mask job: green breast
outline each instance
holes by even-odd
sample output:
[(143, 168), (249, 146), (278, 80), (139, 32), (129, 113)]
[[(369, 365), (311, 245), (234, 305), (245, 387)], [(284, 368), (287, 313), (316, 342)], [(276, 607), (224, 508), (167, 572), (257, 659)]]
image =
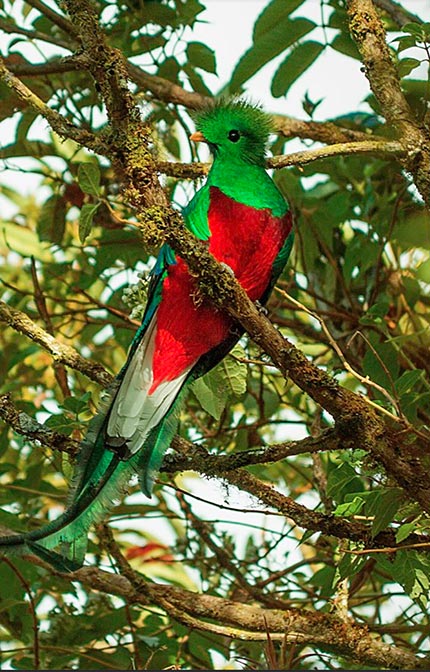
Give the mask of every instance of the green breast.
[(269, 208), (274, 216), (280, 217), (288, 211), (288, 205), (270, 177), (262, 167), (248, 164), (244, 162), (225, 161), (215, 162), (209, 174), (207, 184), (218, 187), (228, 196), (236, 201), (257, 209)]
[(262, 167), (248, 164), (243, 162), (227, 161), (214, 161), (205, 184), (196, 194), (183, 211), (184, 217), (188, 227), (196, 236), (203, 240), (207, 240), (211, 236), (208, 224), (209, 195), (211, 186), (217, 187), (225, 194), (237, 202), (258, 209), (270, 209), (274, 217), (282, 217), (289, 209), (288, 204), (270, 177)]

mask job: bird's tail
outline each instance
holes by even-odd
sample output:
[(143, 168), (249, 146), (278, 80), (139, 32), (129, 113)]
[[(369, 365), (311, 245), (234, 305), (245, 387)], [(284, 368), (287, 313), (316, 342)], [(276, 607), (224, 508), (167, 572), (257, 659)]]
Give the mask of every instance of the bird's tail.
[[(163, 419), (151, 430), (144, 443), (142, 450), (124, 461), (114, 452), (105, 448), (105, 431), (108, 420), (110, 402), (107, 409), (100, 411), (90, 423), (87, 434), (82, 442), (66, 508), (60, 517), (37, 530), (19, 535), (0, 536), (0, 553), (14, 553), (18, 554), (33, 553), (54, 566), (60, 571), (74, 571), (82, 565), (87, 547), (88, 532), (91, 525), (102, 521), (125, 492), (133, 475), (138, 474), (143, 492), (150, 497), (153, 482), (159, 470), (164, 455), (176, 430), (176, 418), (179, 400), (178, 398)], [(53, 551), (56, 547), (60, 547), (60, 552)]]

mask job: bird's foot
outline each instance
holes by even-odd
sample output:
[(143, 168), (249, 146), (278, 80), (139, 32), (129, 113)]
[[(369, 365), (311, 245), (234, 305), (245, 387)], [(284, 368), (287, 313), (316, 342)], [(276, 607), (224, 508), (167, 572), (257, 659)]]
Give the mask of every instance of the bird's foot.
[(220, 265), (226, 270), (234, 277), (235, 277), (235, 274), (233, 270), (229, 265), (224, 262), (220, 262)]
[(255, 305), (259, 313), (265, 316), (267, 316), (269, 312), (267, 308), (257, 300), (255, 301)]

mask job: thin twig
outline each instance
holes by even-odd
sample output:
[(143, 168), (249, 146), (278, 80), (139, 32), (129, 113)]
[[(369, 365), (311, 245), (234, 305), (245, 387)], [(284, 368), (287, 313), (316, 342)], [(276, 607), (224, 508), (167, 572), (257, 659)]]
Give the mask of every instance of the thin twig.
[[(31, 273), (34, 289), (34, 300), (40, 316), (44, 322), (47, 332), (54, 337), (54, 327), (47, 307), (46, 300), (39, 281), (34, 257), (32, 255), (31, 260)], [(63, 394), (64, 398), (70, 397), (71, 393), (65, 368), (63, 364), (54, 361), (54, 374), (58, 384)]]
[(398, 412), (399, 416), (395, 415), (386, 409), (364, 396), (363, 400), (371, 406), (397, 422), (399, 421), (399, 417), (403, 420), (397, 401), (381, 386), (373, 381), (367, 376), (362, 375), (354, 369), (349, 363), (327, 327), (324, 320), (316, 313), (305, 306), (283, 290), (277, 289), (276, 291), (285, 297), (294, 305), (318, 321), (326, 336), (330, 344), (335, 351), (347, 371), (363, 384), (371, 386), (385, 396)]
[(33, 593), (29, 584), (16, 565), (11, 562), (6, 556), (1, 556), (0, 561), (2, 561), (9, 566), (9, 568), (13, 571), (24, 588), (28, 596), (29, 602), (28, 606), (32, 621), (33, 637), (34, 645), (33, 643), (34, 665), (34, 669), (39, 670), (40, 668), (40, 654), (39, 631), (39, 627)]

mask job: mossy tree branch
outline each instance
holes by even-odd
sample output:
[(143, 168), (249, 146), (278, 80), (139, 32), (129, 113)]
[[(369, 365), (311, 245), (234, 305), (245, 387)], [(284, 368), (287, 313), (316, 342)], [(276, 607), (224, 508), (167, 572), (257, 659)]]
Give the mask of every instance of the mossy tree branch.
[(65, 139), (70, 138), (79, 144), (97, 152), (103, 153), (105, 148), (98, 138), (85, 129), (80, 128), (76, 126), (64, 116), (52, 109), (43, 101), (6, 67), (4, 60), (0, 56), (0, 79), (4, 81), (7, 86), (16, 93), (22, 102), (40, 114), (49, 124), (54, 131), (61, 137)]
[[(342, 387), (332, 378), (309, 362), (307, 358), (276, 330), (266, 317), (260, 314), (230, 273), (221, 267), (202, 244), (186, 230), (179, 215), (168, 208), (165, 195), (156, 177), (156, 164), (150, 150), (150, 129), (141, 119), (139, 111), (127, 85), (127, 68), (121, 54), (109, 46), (99, 26), (94, 6), (87, 0), (65, 1), (76, 34), (80, 36), (82, 51), (81, 56), (98, 85), (105, 103), (109, 120), (109, 131), (103, 135), (105, 145), (124, 187), (124, 196), (140, 213), (140, 221), (146, 242), (159, 243), (163, 237), (185, 260), (198, 280), (202, 293), (236, 320), (240, 322), (257, 344), (267, 352), (279, 369), (332, 415), (345, 432), (345, 446), (357, 446), (357, 439), (361, 446), (373, 454), (406, 490), (413, 493), (426, 510), (430, 510), (430, 497), (419, 484), (421, 476), (405, 455), (399, 455), (399, 450), (384, 422), (360, 396)], [(418, 133), (401, 96), (397, 94), (397, 110), (388, 119), (395, 121), (406, 115), (399, 125), (404, 134)], [(380, 44), (382, 27), (376, 23), (379, 33), (371, 42), (371, 48), (378, 47), (385, 59), (386, 55)], [(349, 11), (363, 11), (352, 0)], [(368, 32), (355, 30), (363, 42)], [(393, 71), (388, 71), (388, 81), (393, 84)], [(366, 6), (374, 7), (366, 0)]]
[(365, 72), (374, 95), (386, 120), (397, 132), (399, 141), (406, 151), (402, 164), (412, 175), (424, 201), (430, 208), (430, 131), (416, 119), (402, 91), (399, 76), (390, 54), (386, 39), (385, 31), (372, 0), (348, 0), (348, 9), (351, 35), (355, 41), (365, 67)]
[[(67, 581), (80, 583), (86, 588), (122, 598), (128, 603), (145, 606), (156, 605), (171, 614), (174, 619), (194, 629), (245, 641), (267, 642), (268, 632), (271, 640), (312, 646), (343, 656), (360, 664), (373, 666), (379, 669), (428, 669), (428, 660), (411, 654), (407, 649), (384, 642), (378, 634), (351, 620), (344, 621), (332, 614), (314, 612), (296, 608), (274, 609), (222, 598), (206, 594), (199, 594), (178, 587), (148, 582), (141, 575), (134, 572), (125, 559), (121, 557), (121, 574), (112, 574), (95, 567), (85, 567), (73, 573), (63, 574), (49, 567), (49, 572)], [(47, 567), (39, 558), (29, 556), (35, 564)], [(111, 548), (113, 554), (118, 555), (117, 549)]]
[(0, 300), (0, 321), (6, 324), (18, 332), (24, 335), (40, 345), (51, 354), (55, 362), (63, 364), (81, 372), (89, 378), (104, 387), (108, 386), (112, 380), (112, 376), (105, 370), (101, 364), (89, 360), (83, 357), (72, 347), (59, 341), (53, 336), (35, 323), (24, 313), (10, 306), (4, 302)]
[[(308, 437), (302, 440), (273, 445), (228, 455), (215, 456), (210, 454), (201, 446), (195, 445), (178, 436), (173, 441), (172, 445), (176, 452), (165, 457), (161, 471), (167, 473), (191, 470), (204, 476), (219, 478), (259, 499), (264, 504), (290, 519), (298, 526), (328, 535), (362, 544), (368, 549), (389, 548), (393, 552), (411, 544), (417, 546), (417, 550), (427, 552), (423, 545), (430, 542), (430, 538), (423, 535), (410, 534), (406, 542), (397, 544), (394, 531), (386, 530), (371, 538), (370, 528), (363, 523), (340, 517), (335, 517), (311, 510), (278, 491), (246, 471), (244, 467), (252, 465), (278, 461), (294, 455), (332, 450), (342, 450), (344, 447), (342, 438), (335, 429), (328, 429), (318, 437)], [(57, 451), (65, 452), (73, 457), (77, 453), (79, 446), (78, 442), (46, 427), (15, 407), (8, 395), (0, 395), (0, 417), (19, 434)]]
[[(340, 386), (337, 381), (315, 366), (271, 325), (252, 303), (235, 280), (184, 227), (180, 216), (169, 207), (156, 176), (164, 164), (156, 162), (151, 150), (150, 128), (142, 119), (127, 84), (132, 68), (117, 50), (110, 47), (98, 23), (94, 4), (88, 0), (65, 0), (71, 21), (55, 14), (50, 19), (63, 30), (69, 31), (79, 48), (76, 54), (61, 65), (47, 64), (51, 72), (67, 72), (67, 68), (86, 68), (95, 81), (106, 108), (109, 126), (100, 134), (77, 135), (77, 127), (62, 121), (6, 68), (2, 70), (5, 81), (64, 137), (73, 137), (78, 142), (109, 157), (122, 184), (124, 198), (138, 212), (145, 241), (152, 245), (166, 239), (187, 262), (204, 296), (242, 325), (272, 360), (283, 374), (291, 379), (334, 417), (336, 426), (314, 438), (216, 457), (176, 436), (173, 444), (181, 453), (167, 457), (162, 468), (168, 472), (192, 468), (203, 474), (220, 478), (253, 495), (302, 527), (377, 547), (400, 548), (391, 529), (370, 538), (368, 527), (360, 521), (328, 515), (301, 505), (245, 470), (246, 465), (283, 459), (289, 455), (326, 450), (349, 450), (358, 446), (367, 450), (405, 490), (429, 511), (430, 500), (425, 488), (426, 474), (401, 445), (405, 436), (412, 445), (419, 440), (404, 426), (381, 416), (360, 396)], [(119, 562), (123, 576), (112, 575), (95, 568), (85, 568), (65, 578), (122, 598), (131, 604), (156, 605), (188, 627), (244, 640), (266, 642), (269, 634), (273, 640), (314, 646), (376, 668), (427, 669), (429, 663), (402, 648), (387, 644), (353, 620), (343, 620), (331, 614), (285, 608), (273, 609), (258, 591), (250, 591), (257, 604), (249, 604), (149, 583)], [(331, 147), (271, 159), (271, 167), (297, 165), (321, 158), (348, 153), (371, 152), (400, 159), (405, 167), (417, 168), (417, 178), (424, 180), (425, 162), (415, 154), (415, 120), (407, 119), (407, 129), (400, 120), (400, 116), (386, 120), (398, 129), (400, 141), (389, 141), (327, 123), (305, 122), (284, 117), (278, 119), (278, 130), (286, 137), (298, 136), (331, 143)], [(9, 308), (0, 314), (0, 320), (33, 339), (59, 360), (106, 386), (111, 377), (104, 370), (84, 367), (78, 352), (64, 347), (19, 312)], [(76, 450), (76, 443), (51, 430), (43, 430), (27, 416), (14, 411), (7, 396), (0, 396), (0, 416), (23, 435), (71, 454)], [(194, 108), (201, 104), (202, 96), (136, 69), (133, 75), (136, 82), (160, 99)], [(165, 163), (164, 172), (176, 170), (179, 177), (192, 177), (207, 170), (207, 166), (170, 168)], [(30, 4), (47, 16), (47, 9), (40, 0), (28, 0)], [(221, 549), (213, 547), (224, 565), (233, 570)], [(426, 538), (411, 534), (407, 543), (421, 542)], [(21, 73), (31, 74), (29, 66), (21, 64)], [(35, 74), (41, 75), (44, 66), (36, 66)], [(241, 574), (232, 571), (239, 584)]]
[(93, 77), (104, 102), (109, 120), (109, 128), (104, 134), (108, 147), (107, 153), (123, 183), (124, 193), (128, 200), (141, 207), (155, 204), (166, 205), (166, 196), (158, 181), (154, 157), (150, 150), (151, 126), (144, 122), (128, 85), (128, 74), (126, 62), (120, 51), (111, 47), (99, 25), (95, 5), (87, 0), (64, 0), (64, 5), (68, 12), (71, 22), (80, 38), (82, 49), (82, 57), (86, 62), (86, 67)]

